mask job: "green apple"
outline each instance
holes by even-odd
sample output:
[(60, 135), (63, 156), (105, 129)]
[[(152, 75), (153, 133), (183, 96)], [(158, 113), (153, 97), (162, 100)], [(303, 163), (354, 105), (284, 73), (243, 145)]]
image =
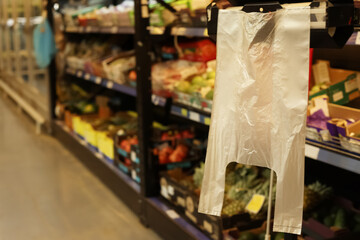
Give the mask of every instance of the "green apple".
[(181, 91), (182, 92), (187, 92), (190, 87), (191, 86), (189, 82), (185, 81), (180, 81), (182, 82), (179, 82), (177, 86), (177, 90)]
[(200, 76), (194, 76), (196, 77), (192, 78), (192, 85), (200, 85), (204, 82), (204, 78)]
[(211, 89), (211, 87), (204, 87), (200, 89), (200, 93), (203, 99), (204, 98), (205, 98), (207, 94)]
[(201, 88), (197, 85), (191, 85), (189, 89), (188, 88), (188, 93), (194, 93), (196, 92)]
[(207, 73), (207, 79), (215, 79), (215, 74), (216, 76), (215, 71), (211, 71)]
[(207, 86), (214, 87), (215, 83), (215, 79), (208, 79), (206, 82)]
[(213, 99), (214, 90), (212, 89), (206, 94), (205, 98), (211, 100)]

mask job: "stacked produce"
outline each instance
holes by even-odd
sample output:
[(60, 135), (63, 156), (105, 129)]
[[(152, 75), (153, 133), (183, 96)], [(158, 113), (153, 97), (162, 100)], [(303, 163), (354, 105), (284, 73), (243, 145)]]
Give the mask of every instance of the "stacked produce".
[[(265, 197), (264, 203), (259, 212), (255, 214), (250, 214), (253, 219), (257, 219), (264, 218), (267, 208), (267, 199), (269, 191), (269, 174), (270, 170), (256, 168), (258, 167), (247, 166), (239, 164), (231, 163), (227, 168), (225, 184), (225, 194), (222, 215), (229, 217), (246, 212), (245, 208), (254, 194), (259, 194)], [(204, 172), (204, 165), (202, 162), (199, 167), (195, 168), (192, 178), (185, 178), (179, 183), (185, 186), (190, 187), (190, 191), (200, 194), (202, 180)], [(275, 183), (274, 184), (274, 194), (276, 190)]]
[(333, 189), (330, 187), (323, 184), (318, 181), (316, 181), (316, 182), (307, 186), (305, 186), (304, 195), (304, 212), (310, 211), (317, 207), (323, 202), (330, 199), (331, 198), (333, 193)]
[(84, 40), (80, 43), (68, 42), (65, 49), (66, 63), (70, 69), (82, 70), (90, 74), (108, 79), (123, 84), (127, 81), (126, 75), (131, 69), (135, 68), (135, 57), (133, 51), (120, 52), (121, 49), (110, 42), (104, 42), (88, 40)]
[[(120, 4), (113, 6), (96, 5), (89, 7), (81, 8), (80, 10), (71, 8), (67, 8), (63, 9), (65, 24), (67, 27), (78, 26), (89, 27), (87, 26), (95, 27), (134, 26), (134, 1), (126, 0)], [(176, 14), (172, 13), (165, 7), (153, 0), (149, 2), (150, 14), (150, 24), (153, 26), (163, 27), (172, 24), (191, 27), (206, 27), (206, 11), (205, 13), (206, 6), (212, 1), (206, 0), (207, 1), (193, 0), (166, 0), (165, 2), (174, 8), (178, 13)]]
[(151, 74), (152, 80), (152, 85), (154, 93), (161, 96), (171, 96), (178, 82), (199, 73), (205, 73), (207, 67), (205, 63), (199, 62), (194, 62), (183, 60), (172, 60), (174, 61), (161, 62), (156, 64), (152, 66), (152, 70)]
[(121, 4), (114, 6), (111, 5), (107, 7), (102, 5), (97, 5), (79, 9), (81, 10), (71, 9), (64, 9), (64, 14), (65, 24), (67, 27), (76, 26), (81, 26), (85, 27), (90, 26), (102, 27), (125, 26), (134, 26), (131, 20), (133, 13), (134, 5), (134, 1), (125, 0)]
[(206, 27), (206, 14), (205, 10), (207, 6), (212, 2), (208, 0), (203, 1), (201, 0), (166, 0), (165, 2), (172, 6), (177, 12), (177, 14), (173, 14), (167, 9), (163, 6), (155, 1), (150, 1), (150, 25), (155, 26), (161, 27), (171, 25), (179, 26), (196, 27)]
[(195, 151), (196, 146), (200, 145), (202, 143), (199, 141), (194, 139), (195, 135), (191, 130), (187, 129), (183, 130), (178, 130), (166, 132), (162, 132), (160, 141), (158, 141), (153, 151), (154, 156), (158, 157), (159, 163), (162, 164), (181, 162), (190, 158), (188, 157), (193, 157), (197, 158)]

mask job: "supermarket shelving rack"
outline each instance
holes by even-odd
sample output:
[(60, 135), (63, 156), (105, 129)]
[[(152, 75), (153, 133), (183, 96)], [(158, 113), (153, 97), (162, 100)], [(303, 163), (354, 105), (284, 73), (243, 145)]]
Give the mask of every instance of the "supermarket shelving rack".
[[(77, 156), (80, 161), (85, 165), (121, 199), (125, 202), (132, 211), (137, 214), (144, 225), (152, 228), (165, 239), (179, 240), (188, 239), (198, 239), (202, 240), (209, 239), (205, 234), (189, 223), (159, 197), (159, 190), (158, 173), (148, 154), (148, 150), (150, 145), (149, 141), (151, 134), (151, 125), (153, 117), (152, 109), (154, 105), (163, 107), (167, 104), (167, 100), (151, 93), (150, 69), (151, 65), (150, 54), (150, 34), (163, 34), (165, 29), (149, 27), (148, 8), (148, 2), (143, 0), (135, 0), (135, 28), (110, 28), (106, 29), (88, 28), (64, 29), (65, 33), (73, 34), (94, 33), (121, 34), (129, 34), (134, 33), (137, 65), (136, 70), (138, 78), (136, 89), (114, 83), (103, 78), (96, 77), (79, 70), (65, 69), (67, 74), (82, 80), (105, 87), (136, 98), (136, 107), (138, 112), (140, 153), (140, 171), (141, 181), (140, 186), (110, 164), (100, 155), (87, 147), (86, 143), (70, 132), (64, 124), (57, 120), (53, 114), (52, 127), (54, 136), (66, 147)], [(334, 149), (307, 140), (305, 150), (306, 157), (356, 173), (360, 175), (360, 155)], [(206, 127), (210, 124), (210, 114), (190, 107), (173, 103), (169, 109), (171, 114)], [(171, 35), (190, 36), (207, 36), (205, 28), (174, 28), (170, 31)], [(55, 63), (53, 62), (49, 69), (51, 78), (50, 85), (51, 102), (50, 109), (54, 110), (56, 98), (55, 91)], [(355, 32), (348, 42), (349, 45), (358, 44), (359, 33)], [(52, 5), (49, 0), (48, 8), (50, 20), (52, 15)]]

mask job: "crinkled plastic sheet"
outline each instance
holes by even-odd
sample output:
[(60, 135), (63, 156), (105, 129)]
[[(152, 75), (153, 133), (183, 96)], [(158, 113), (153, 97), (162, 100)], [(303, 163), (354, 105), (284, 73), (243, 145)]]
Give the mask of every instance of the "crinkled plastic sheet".
[(305, 123), (306, 115), (309, 62), (310, 8), (279, 9), (274, 13), (246, 13), (242, 11), (226, 9), (219, 11), (217, 38), (217, 66), (214, 98), (204, 176), (200, 199), (199, 212), (215, 215), (221, 215), (224, 193), (225, 170), (228, 163), (233, 162), (270, 168), (276, 172), (277, 178), (274, 226), (273, 231), (301, 234), (303, 204), (304, 174)]

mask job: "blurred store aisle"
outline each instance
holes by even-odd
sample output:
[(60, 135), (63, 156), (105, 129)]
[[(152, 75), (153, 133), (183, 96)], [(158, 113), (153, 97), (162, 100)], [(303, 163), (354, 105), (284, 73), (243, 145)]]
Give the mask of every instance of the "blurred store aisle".
[(0, 97), (0, 240), (6, 239), (19, 240), (61, 240), (115, 240), (160, 239), (153, 231), (142, 226), (137, 217), (109, 190), (76, 159), (54, 139), (48, 136), (39, 136), (35, 134), (34, 127), (28, 119), (22, 114), (18, 114), (12, 104)]

